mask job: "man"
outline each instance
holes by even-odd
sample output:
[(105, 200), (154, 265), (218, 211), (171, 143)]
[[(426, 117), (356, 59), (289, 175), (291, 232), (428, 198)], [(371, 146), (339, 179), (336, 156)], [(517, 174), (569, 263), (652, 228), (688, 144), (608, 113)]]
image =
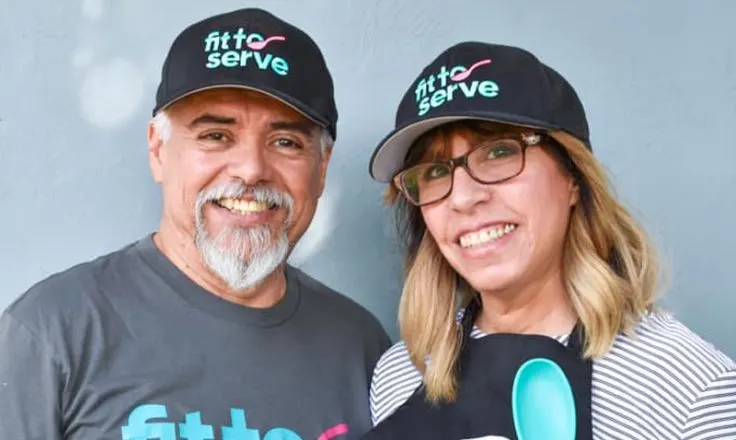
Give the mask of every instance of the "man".
[(323, 187), (337, 122), (331, 77), (318, 46), (304, 32), (259, 9), (246, 9), (212, 17), (188, 27), (176, 38), (164, 64), (152, 120), (148, 132), (150, 165), (154, 179), (162, 186), (163, 214), (158, 232), (122, 249), (49, 278), (30, 289), (5, 312), (0, 323), (0, 439), (244, 440), (355, 439), (370, 428), (368, 388), (373, 366), (390, 341), (376, 319), (361, 307), (284, 262), (311, 222)]

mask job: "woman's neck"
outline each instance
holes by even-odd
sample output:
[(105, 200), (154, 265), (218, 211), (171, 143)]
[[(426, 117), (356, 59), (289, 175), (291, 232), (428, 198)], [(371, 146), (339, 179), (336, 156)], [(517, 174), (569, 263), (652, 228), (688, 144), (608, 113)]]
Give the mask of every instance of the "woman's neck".
[(548, 278), (537, 283), (527, 285), (519, 289), (510, 289), (504, 292), (481, 292), (480, 297), (483, 306), (475, 324), (482, 331), (486, 333), (502, 333), (537, 334), (555, 337), (569, 333), (574, 326), (577, 319), (576, 314), (564, 287), (562, 277), (558, 275)]

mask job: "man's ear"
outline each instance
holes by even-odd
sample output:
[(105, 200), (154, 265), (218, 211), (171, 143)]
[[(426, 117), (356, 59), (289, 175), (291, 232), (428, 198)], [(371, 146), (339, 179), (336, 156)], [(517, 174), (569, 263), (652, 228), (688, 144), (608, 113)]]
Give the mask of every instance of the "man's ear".
[(162, 153), (164, 143), (154, 125), (152, 120), (148, 125), (147, 137), (148, 143), (148, 153), (149, 165), (153, 179), (156, 183), (161, 184), (164, 176), (164, 171)]
[(320, 167), (320, 178), (318, 195), (321, 196), (324, 190), (328, 165), (331, 155), (333, 147), (332, 143), (321, 152)]

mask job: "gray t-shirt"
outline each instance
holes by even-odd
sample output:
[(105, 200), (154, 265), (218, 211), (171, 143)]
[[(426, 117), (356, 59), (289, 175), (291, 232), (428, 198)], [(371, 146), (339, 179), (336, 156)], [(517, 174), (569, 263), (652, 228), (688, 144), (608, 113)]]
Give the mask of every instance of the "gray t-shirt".
[(378, 321), (365, 309), (298, 270), (287, 266), (287, 293), (272, 309), (252, 309), (224, 301), (195, 284), (160, 253), (149, 236), (116, 252), (55, 275), (34, 286), (7, 309), (0, 320), (0, 440), (158, 439), (163, 440), (315, 440), (356, 438), (371, 427), (368, 393), (372, 369), (391, 342)]

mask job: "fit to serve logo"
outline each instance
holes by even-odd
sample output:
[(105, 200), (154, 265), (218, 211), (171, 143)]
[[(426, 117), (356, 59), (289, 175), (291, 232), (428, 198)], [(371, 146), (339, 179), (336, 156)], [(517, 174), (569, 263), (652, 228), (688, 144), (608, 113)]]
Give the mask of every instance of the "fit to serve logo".
[[(168, 418), (167, 406), (155, 404), (147, 404), (136, 407), (129, 415), (127, 424), (121, 428), (121, 440), (213, 440), (217, 439), (228, 440), (305, 440), (297, 433), (289, 429), (281, 427), (273, 428), (264, 433), (262, 438), (260, 429), (248, 427), (245, 410), (238, 408), (230, 408), (231, 425), (221, 427), (221, 435), (217, 436), (215, 427), (203, 422), (200, 411), (185, 414), (185, 420), (179, 424), (160, 420)], [(331, 440), (349, 433), (347, 424), (339, 424), (324, 431), (316, 440)]]
[(440, 69), (438, 73), (429, 75), (418, 82), (415, 91), (415, 101), (417, 105), (419, 116), (426, 114), (430, 109), (439, 107), (461, 95), (467, 98), (473, 98), (478, 95), (488, 98), (492, 98), (498, 95), (500, 90), (498, 84), (491, 80), (468, 80), (475, 70), (491, 63), (491, 58), (476, 61), (469, 68), (459, 64), (448, 69), (444, 64)]
[(204, 50), (207, 55), (207, 68), (214, 69), (221, 67), (230, 68), (254, 66), (261, 70), (270, 70), (281, 76), (288, 76), (289, 65), (286, 60), (265, 51), (272, 43), (285, 41), (286, 37), (282, 35), (275, 35), (266, 38), (258, 33), (247, 33), (241, 26), (237, 31), (231, 34), (230, 32), (212, 31), (204, 40)]

